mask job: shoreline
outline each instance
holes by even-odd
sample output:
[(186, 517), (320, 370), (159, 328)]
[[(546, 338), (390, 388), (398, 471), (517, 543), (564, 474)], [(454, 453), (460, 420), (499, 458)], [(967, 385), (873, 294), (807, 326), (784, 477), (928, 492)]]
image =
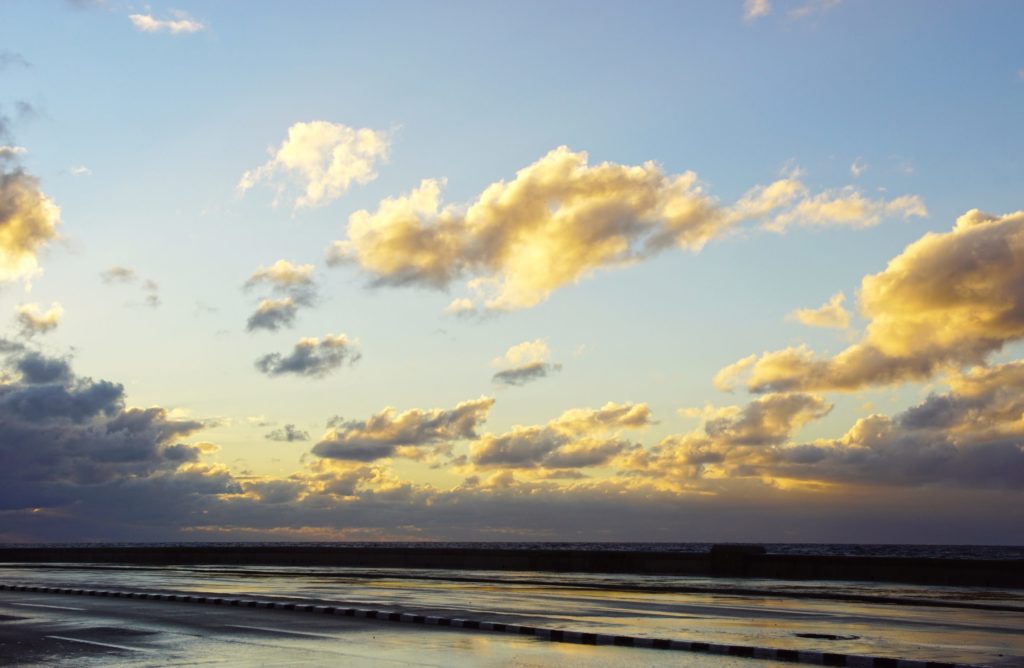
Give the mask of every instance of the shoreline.
[(95, 563), (169, 566), (174, 565), (212, 565), (323, 566), (418, 569), (565, 572), (805, 580), (872, 581), (927, 585), (970, 586), (1024, 588), (1024, 560), (950, 559), (910, 557), (830, 556), (764, 554), (749, 550), (721, 549), (698, 553), (604, 550), (491, 549), (436, 547), (254, 546), (197, 545), (191, 546), (159, 547), (148, 546), (86, 547), (0, 547), (0, 563)]

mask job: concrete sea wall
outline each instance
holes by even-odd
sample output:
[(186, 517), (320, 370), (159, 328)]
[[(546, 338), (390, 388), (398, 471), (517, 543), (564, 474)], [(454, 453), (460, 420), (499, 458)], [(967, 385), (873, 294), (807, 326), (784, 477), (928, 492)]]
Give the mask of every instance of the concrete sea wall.
[(795, 580), (857, 580), (939, 585), (1009, 587), (1024, 588), (1024, 560), (988, 560), (789, 555), (764, 554), (756, 550), (730, 549), (730, 545), (701, 554), (588, 550), (526, 549), (468, 549), (432, 547), (254, 546), (194, 546), (157, 547), (147, 546), (93, 547), (0, 547), (0, 563), (93, 563), (147, 565), (173, 565), (224, 564), (282, 566), (336, 566), (374, 568), (535, 571), (768, 578)]

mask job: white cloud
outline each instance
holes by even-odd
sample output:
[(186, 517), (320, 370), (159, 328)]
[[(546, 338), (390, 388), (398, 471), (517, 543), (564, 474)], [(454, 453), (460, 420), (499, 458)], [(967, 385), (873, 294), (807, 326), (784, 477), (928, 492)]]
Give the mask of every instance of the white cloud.
[[(313, 207), (327, 204), (344, 194), (353, 182), (364, 185), (377, 177), (376, 164), (387, 159), (391, 138), (389, 133), (365, 128), (352, 128), (343, 124), (323, 121), (297, 122), (288, 129), (288, 136), (278, 149), (270, 149), (271, 159), (259, 167), (245, 172), (239, 181), (238, 190), (243, 193), (258, 183), (272, 180), (283, 172), (300, 185), (301, 193), (294, 200), (295, 208)], [(278, 204), (287, 189), (287, 183), (276, 184), (277, 195), (273, 203)]]
[(137, 30), (152, 33), (165, 32), (173, 34), (188, 34), (205, 30), (207, 26), (203, 23), (191, 17), (185, 12), (178, 10), (172, 10), (171, 14), (173, 18), (165, 19), (158, 19), (150, 14), (132, 14), (128, 17)]
[(853, 177), (858, 178), (869, 169), (869, 165), (862, 158), (858, 157), (850, 166), (850, 172)]
[(22, 155), (27, 154), (27, 148), (20, 146), (4, 145), (0, 145), (0, 159), (11, 158)]
[(92, 175), (92, 170), (86, 166), (82, 165), (78, 165), (76, 166), (72, 166), (69, 170), (70, 174), (74, 176), (88, 176)]

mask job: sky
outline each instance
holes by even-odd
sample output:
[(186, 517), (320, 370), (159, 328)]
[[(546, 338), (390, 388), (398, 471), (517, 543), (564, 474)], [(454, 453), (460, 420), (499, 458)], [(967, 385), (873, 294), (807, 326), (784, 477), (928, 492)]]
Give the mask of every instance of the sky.
[(313, 540), (826, 542), (1024, 544), (1024, 50), (1017, 35), (1024, 13), (1020, 2), (765, 0), (669, 2), (162, 2), (8, 0), (0, 9), (0, 542)]

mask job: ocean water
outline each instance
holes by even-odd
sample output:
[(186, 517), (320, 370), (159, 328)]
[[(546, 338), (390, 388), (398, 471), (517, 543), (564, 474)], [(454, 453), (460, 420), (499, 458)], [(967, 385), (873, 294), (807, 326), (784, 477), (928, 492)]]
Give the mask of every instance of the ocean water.
[[(202, 542), (120, 543), (66, 543), (46, 544), (52, 547), (193, 547), (197, 545), (233, 547), (290, 546), (309, 548), (323, 547), (414, 548), (432, 548), (503, 550), (568, 550), (603, 551), (701, 553), (708, 552), (715, 543), (579, 542), (423, 542)], [(922, 558), (1016, 560), (1024, 560), (1024, 545), (943, 545), (889, 544), (803, 543), (749, 543), (764, 547), (769, 554), (794, 555)], [(10, 544), (6, 547), (32, 547), (37, 545)]]

